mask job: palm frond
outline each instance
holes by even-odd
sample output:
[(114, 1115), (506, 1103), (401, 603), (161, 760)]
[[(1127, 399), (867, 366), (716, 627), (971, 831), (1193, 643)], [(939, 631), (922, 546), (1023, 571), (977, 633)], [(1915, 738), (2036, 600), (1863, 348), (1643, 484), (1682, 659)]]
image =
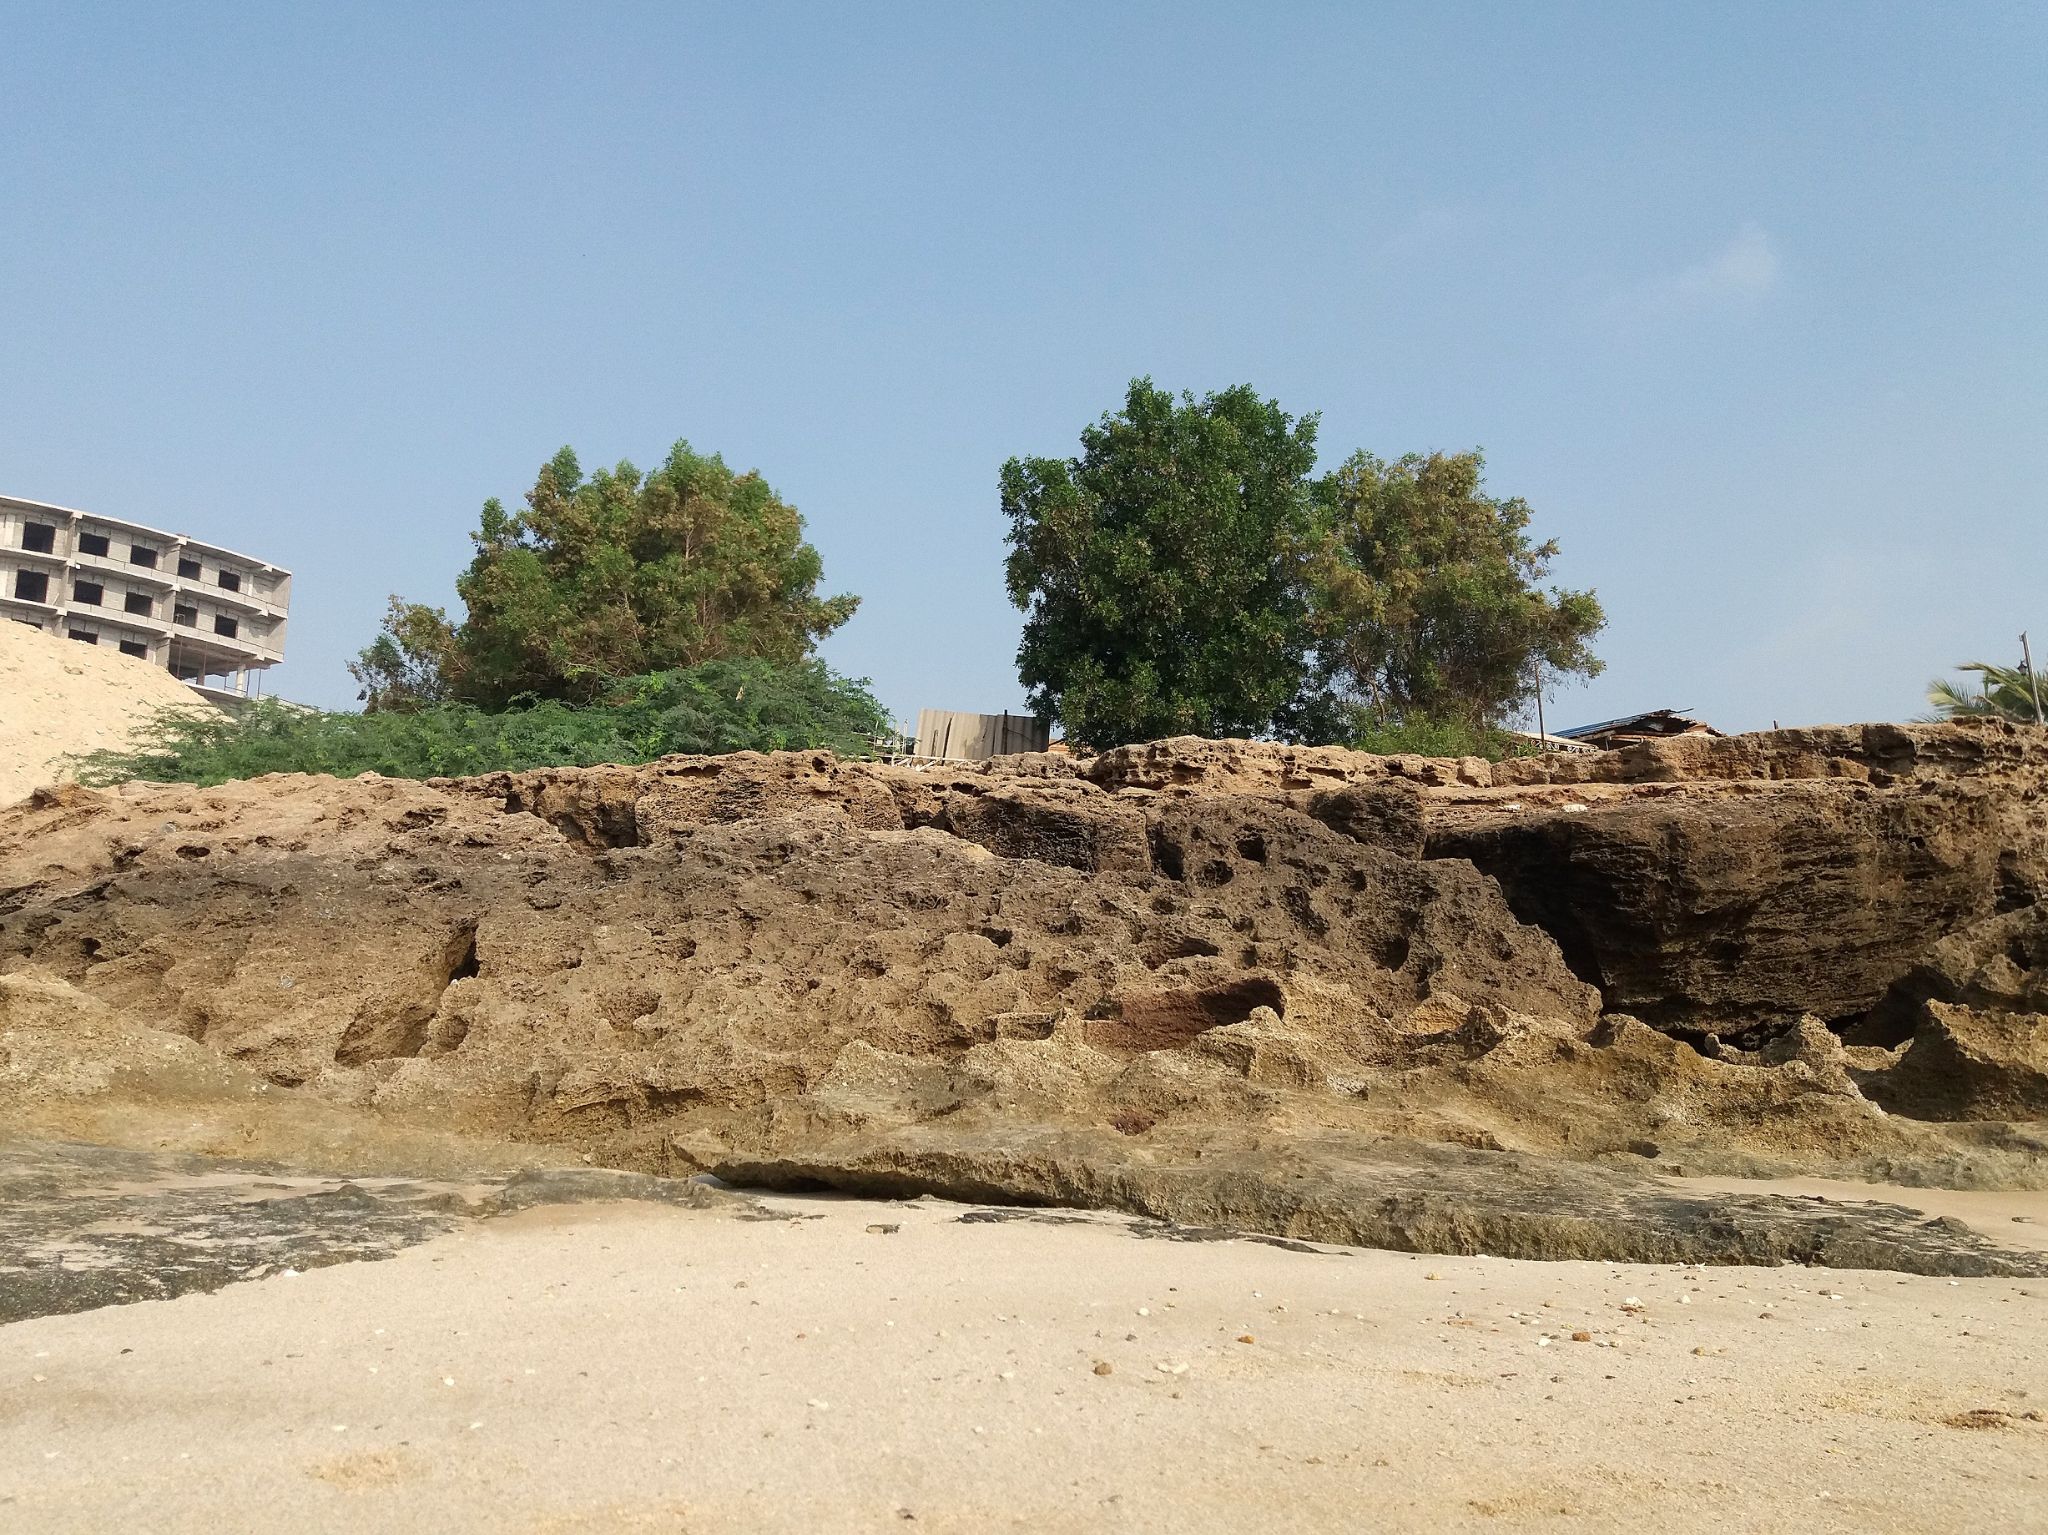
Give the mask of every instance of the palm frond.
[[(1981, 681), (1974, 689), (1966, 682), (1958, 683), (1941, 677), (1928, 684), (1927, 697), (1941, 718), (1990, 717), (2031, 724), (2037, 722), (2034, 681), (2024, 664), (2010, 668), (1984, 662), (1962, 663), (1956, 670), (1977, 674)], [(2042, 686), (2043, 701), (2048, 703), (2048, 684)]]

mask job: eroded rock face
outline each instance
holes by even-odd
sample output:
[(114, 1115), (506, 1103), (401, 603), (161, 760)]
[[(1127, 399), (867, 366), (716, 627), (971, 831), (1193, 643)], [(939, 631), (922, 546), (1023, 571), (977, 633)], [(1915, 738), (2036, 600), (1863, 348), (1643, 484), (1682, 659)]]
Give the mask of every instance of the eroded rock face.
[(2041, 750), (2012, 731), (1874, 726), (1493, 766), (1234, 743), (1160, 742), (1080, 764), (1047, 755), (916, 771), (791, 752), (423, 783), (283, 777), (224, 786), (54, 791), (0, 813), (0, 1110), (106, 1135), (109, 1100), (226, 1138), (275, 1136), (280, 1119), (561, 1147), (615, 1166), (668, 1173), (803, 1159), (911, 1131), (983, 1145), (1058, 1132), (1077, 1158), (1011, 1192), (1107, 1187), (1103, 1146), (1221, 1169), (1302, 1137), (1357, 1148), (1389, 1135), (1473, 1152), (1749, 1172), (1795, 1169), (1984, 1185), (2048, 1181), (2039, 1054), (2048, 954), (2029, 895), (2040, 886)]
[(1636, 797), (1577, 810), (1544, 810), (1485, 824), (1445, 826), (1429, 838), (1433, 856), (1466, 858), (1501, 882), (1517, 915), (1552, 934), (1580, 974), (1599, 986), (1609, 1007), (1697, 1034), (1783, 1024), (1805, 1013), (1847, 1023), (1866, 1013), (1944, 932), (1990, 913), (1997, 899), (2000, 855), (1993, 797), (1972, 786), (1887, 792), (1846, 780), (1817, 780), (1758, 795)]
[(1980, 1121), (2048, 1119), (2048, 1014), (1985, 1011), (1931, 1001), (1925, 1021), (1903, 1053), (1898, 1065), (1875, 1084), (1880, 1102), (1899, 1112), (1926, 1118)]
[[(686, 823), (675, 814), (677, 774), (660, 775), (638, 802), (585, 813), (594, 825), (639, 826), (648, 846), (597, 848), (581, 820), (557, 829), (568, 796), (559, 778), (500, 814), (479, 791), (387, 782), (143, 791), (124, 797), (65, 794), (25, 813), (26, 848), (75, 860), (60, 888), (18, 889), (0, 932), (10, 964), (58, 975), (95, 1000), (143, 1014), (290, 1087), (312, 1083), (394, 1102), (459, 1076), (472, 1116), (519, 1084), (510, 1124), (629, 1123), (684, 1103), (751, 1107), (807, 1089), (851, 1041), (916, 1058), (965, 1051), (1041, 1018), (1040, 1034), (1085, 1038), (1112, 1057), (1243, 1021), (1262, 1006), (1335, 1062), (1359, 1065), (1435, 997), (1488, 997), (1591, 1027), (1595, 1000), (1541, 935), (1517, 925), (1492, 884), (1464, 865), (1419, 863), (1352, 840), (1285, 806), (1253, 801), (1165, 809), (1151, 832), (1166, 861), (1195, 865), (1185, 879), (1154, 876), (1144, 816), (1104, 796), (1092, 810), (1030, 787), (946, 798), (949, 831), (864, 829), (890, 797), (865, 778), (843, 806), (819, 803), (809, 783), (791, 813)], [(697, 806), (760, 802), (728, 783)], [(774, 790), (794, 776), (771, 763)]]

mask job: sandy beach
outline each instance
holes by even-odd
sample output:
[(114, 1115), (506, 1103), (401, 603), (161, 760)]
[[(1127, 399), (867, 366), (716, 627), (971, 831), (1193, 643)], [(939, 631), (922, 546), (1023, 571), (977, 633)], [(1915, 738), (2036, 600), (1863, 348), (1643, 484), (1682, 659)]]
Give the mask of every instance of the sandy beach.
[(1684, 1268), (1429, 1257), (1247, 1240), (1183, 1241), (1114, 1216), (816, 1198), (770, 1199), (777, 1221), (627, 1203), (545, 1208), (461, 1228), (389, 1259), (266, 1278), (209, 1294), (26, 1321), (0, 1331), (0, 1523), (13, 1530), (860, 1531), (1393, 1530), (2023, 1531), (2048, 1519), (2048, 1283), (1809, 1269)]

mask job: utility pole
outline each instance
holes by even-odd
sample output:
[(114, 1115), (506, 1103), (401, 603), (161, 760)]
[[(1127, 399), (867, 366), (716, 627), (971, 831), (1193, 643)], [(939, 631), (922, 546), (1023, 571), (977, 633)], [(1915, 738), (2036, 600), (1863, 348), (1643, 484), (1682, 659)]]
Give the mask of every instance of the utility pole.
[[(1533, 656), (1532, 660), (1536, 689), (1536, 704), (1539, 741), (1546, 752), (1549, 748), (1544, 719), (1540, 656)], [(2039, 707), (2037, 698), (2036, 711), (2038, 717)]]
[(2048, 723), (2048, 718), (2044, 718), (2043, 706), (2039, 681), (2032, 662), (2027, 632), (2022, 631), (2019, 637), (2022, 645), (2023, 657), (2023, 665), (2028, 677), (2036, 725)]

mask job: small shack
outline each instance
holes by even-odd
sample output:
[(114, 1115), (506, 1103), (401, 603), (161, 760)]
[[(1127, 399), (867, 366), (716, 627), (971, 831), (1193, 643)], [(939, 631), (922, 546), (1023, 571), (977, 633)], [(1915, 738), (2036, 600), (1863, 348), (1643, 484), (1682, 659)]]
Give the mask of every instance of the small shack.
[(1528, 743), (1538, 751), (1577, 754), (1593, 754), (1602, 748), (1580, 741), (1567, 739), (1559, 734), (1540, 734), (1536, 732), (1509, 728), (1504, 733), (1521, 741)]
[(915, 753), (919, 757), (976, 761), (1006, 754), (1047, 751), (1050, 740), (1050, 723), (1030, 715), (967, 713), (923, 708), (919, 714)]
[(1681, 710), (1659, 709), (1554, 732), (1557, 737), (1599, 750), (1613, 750), (1646, 741), (1684, 735), (1723, 736), (1723, 732)]

